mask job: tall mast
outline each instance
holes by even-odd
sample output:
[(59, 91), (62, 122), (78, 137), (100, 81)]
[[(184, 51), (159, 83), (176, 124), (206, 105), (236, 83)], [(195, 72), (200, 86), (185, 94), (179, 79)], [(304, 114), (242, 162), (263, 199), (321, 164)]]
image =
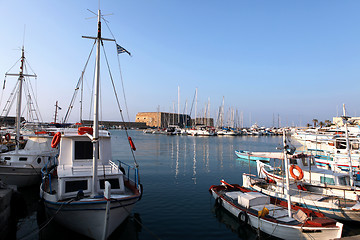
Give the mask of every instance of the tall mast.
[(99, 119), (98, 115), (99, 111), (99, 93), (100, 71), (100, 57), (101, 35), (101, 13), (99, 8), (98, 13), (98, 34), (96, 40), (97, 45), (96, 54), (95, 77), (94, 101), (94, 113), (93, 118), (94, 116), (93, 125), (93, 175), (92, 194), (93, 196), (97, 195), (97, 181), (98, 177), (97, 170), (98, 155), (99, 149), (99, 145), (98, 141), (99, 135), (99, 125), (98, 123)]
[(179, 126), (180, 122), (180, 86), (178, 86), (178, 121), (177, 125)]
[(195, 96), (195, 128), (197, 124), (197, 93), (198, 89), (196, 87)]
[(98, 143), (99, 137), (99, 103), (100, 69), (100, 48), (103, 41), (116, 41), (113, 39), (101, 38), (101, 12), (99, 8), (97, 18), (98, 16), (98, 32), (97, 37), (93, 37), (83, 36), (83, 38), (94, 39), (97, 44), (96, 53), (95, 76), (94, 102), (94, 107), (93, 134), (92, 138), (93, 148), (93, 173), (92, 184), (91, 195), (92, 197), (98, 194), (97, 191), (98, 178), (97, 169), (97, 165), (99, 153), (99, 141)]
[(20, 130), (21, 115), (21, 111), (22, 93), (22, 86), (24, 77), (23, 74), (24, 62), (25, 58), (24, 53), (24, 45), (22, 49), (21, 63), (18, 81), (19, 81), (19, 87), (17, 99), (16, 118), (16, 152), (19, 150)]
[(17, 98), (16, 117), (16, 149), (15, 147), (16, 153), (17, 153), (19, 149), (20, 131), (21, 117), (21, 113), (22, 93), (22, 89), (23, 81), (25, 76), (30, 77), (37, 77), (36, 74), (32, 75), (26, 74), (24, 74), (25, 55), (24, 54), (24, 45), (22, 48), (22, 52), (20, 70), (18, 74), (15, 74), (7, 73), (4, 75), (9, 76), (18, 76), (19, 86)]

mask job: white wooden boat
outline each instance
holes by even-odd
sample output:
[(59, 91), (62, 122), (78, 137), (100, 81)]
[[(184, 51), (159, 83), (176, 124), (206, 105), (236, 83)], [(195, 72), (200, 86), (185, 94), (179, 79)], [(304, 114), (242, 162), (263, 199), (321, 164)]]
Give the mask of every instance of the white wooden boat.
[[(321, 212), (327, 216), (338, 220), (355, 221), (360, 221), (360, 202), (336, 196), (329, 196), (318, 194), (308, 191), (305, 187), (296, 184), (292, 184), (289, 191), (291, 202), (298, 205), (312, 210)], [(284, 186), (281, 182), (273, 183), (266, 181), (266, 179), (262, 179), (250, 174), (243, 174), (243, 186), (250, 189), (257, 191), (272, 197), (286, 201), (287, 197), (287, 194), (284, 188)]]
[[(47, 214), (63, 225), (79, 233), (95, 239), (102, 239), (104, 231), (107, 227), (105, 239), (123, 222), (130, 213), (136, 202), (140, 199), (141, 193), (139, 182), (137, 169), (134, 169), (134, 175), (129, 176), (131, 167), (120, 162), (111, 161), (111, 142), (110, 133), (104, 130), (99, 132), (99, 160), (96, 172), (97, 176), (93, 178), (93, 144), (90, 138), (85, 134), (80, 134), (72, 129), (68, 129), (61, 135), (60, 146), (60, 153), (58, 159), (58, 166), (50, 172), (44, 172), (44, 178), (40, 188), (40, 192), (41, 196), (44, 200)], [(111, 184), (110, 197), (105, 197), (105, 180)], [(96, 187), (95, 194), (92, 193), (94, 178)], [(107, 209), (110, 209), (106, 226)]]
[(51, 148), (51, 142), (53, 137), (49, 135), (45, 134), (35, 135), (27, 136), (27, 140), (24, 148), (6, 152), (0, 154), (0, 177), (3, 182), (9, 185), (15, 185), (18, 187), (23, 187), (41, 183), (41, 170), (44, 166), (48, 166), (55, 165), (56, 163), (55, 157), (58, 153), (58, 149)]
[[(59, 150), (51, 148), (50, 144), (52, 139), (51, 132), (45, 132), (42, 134), (35, 134), (32, 130), (30, 135), (26, 136), (21, 135), (20, 129), (23, 85), (26, 77), (36, 77), (36, 75), (28, 74), (24, 72), (25, 66), (25, 53), (23, 45), (22, 50), (20, 70), (18, 74), (6, 73), (6, 76), (18, 76), (18, 82), (15, 89), (17, 94), (16, 115), (15, 149), (15, 150), (5, 152), (0, 154), (0, 179), (5, 183), (9, 185), (15, 185), (18, 187), (23, 187), (41, 183), (40, 182), (41, 178), (41, 169), (45, 166), (50, 166), (51, 164), (55, 164), (54, 159)], [(4, 117), (8, 115), (10, 109), (12, 104), (15, 99), (15, 93), (12, 93), (5, 106), (3, 113), (6, 112)], [(8, 143), (11, 138), (9, 131), (5, 135), (5, 139)], [(24, 149), (20, 144), (25, 136), (26, 140), (26, 143)]]
[[(101, 37), (101, 23), (102, 15), (98, 9), (98, 37), (84, 37), (94, 39), (97, 45), (95, 73), (94, 108), (93, 127), (80, 127), (76, 129), (68, 129), (61, 133), (56, 133), (53, 139), (53, 146), (59, 145), (60, 151), (58, 158), (58, 166), (52, 170), (44, 169), (43, 174), (43, 181), (40, 187), (40, 195), (44, 202), (46, 213), (58, 222), (72, 230), (94, 239), (107, 239), (111, 234), (129, 215), (136, 202), (140, 200), (142, 192), (139, 181), (138, 168), (135, 160), (135, 168), (121, 162), (112, 160), (111, 141), (110, 132), (103, 130), (99, 130), (99, 107), (100, 47), (103, 41), (116, 41)], [(132, 152), (136, 148), (129, 137)]]
[(222, 185), (212, 185), (209, 190), (211, 195), (216, 199), (216, 204), (224, 208), (237, 218), (242, 223), (247, 224), (272, 236), (283, 239), (333, 239), (340, 238), (342, 233), (343, 224), (332, 219), (326, 217), (321, 213), (297, 206), (291, 204), (292, 217), (288, 217), (287, 202), (267, 196), (267, 195), (247, 189), (236, 184), (229, 184), (222, 180)]
[[(353, 200), (357, 200), (360, 193), (360, 189), (350, 185), (350, 179), (349, 174), (345, 173), (337, 173), (326, 169), (318, 168), (314, 162), (313, 157), (306, 155), (300, 154), (298, 155), (294, 155), (290, 158), (290, 162), (293, 167), (293, 172), (296, 178), (301, 177), (301, 179), (297, 180), (293, 178), (292, 182), (293, 181), (301, 182), (309, 191), (330, 196), (337, 196), (342, 197), (345, 195), (347, 199)], [(260, 178), (271, 179), (277, 182), (285, 182), (285, 171), (278, 167), (274, 168), (273, 166), (257, 161), (257, 168), (258, 174)]]

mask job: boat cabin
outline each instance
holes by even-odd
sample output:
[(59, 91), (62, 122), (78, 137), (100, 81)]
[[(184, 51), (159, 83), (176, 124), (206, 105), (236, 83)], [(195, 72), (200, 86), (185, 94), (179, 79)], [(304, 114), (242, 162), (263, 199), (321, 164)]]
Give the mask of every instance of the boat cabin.
[[(58, 181), (58, 187), (57, 192), (59, 199), (64, 199), (76, 196), (80, 192), (85, 196), (90, 195), (92, 189), (93, 157), (93, 144), (90, 138), (86, 134), (82, 135), (75, 133), (65, 133), (61, 136), (60, 145), (60, 151), (58, 159), (57, 176), (59, 177), (53, 181)], [(124, 193), (125, 189), (123, 177), (123, 172), (113, 166), (115, 164), (110, 162), (112, 157), (111, 152), (111, 142), (110, 133), (107, 131), (100, 131), (99, 136), (99, 155), (97, 167), (98, 175), (98, 183), (97, 187), (99, 196), (103, 194), (105, 187), (105, 181), (108, 181), (111, 185), (112, 194), (117, 194)]]
[(333, 185), (350, 186), (350, 179), (349, 174), (343, 173), (336, 173), (330, 170), (324, 169), (317, 166), (313, 157), (308, 155), (299, 154), (297, 155), (293, 155), (289, 160), (290, 165), (295, 165), (299, 166), (304, 175), (304, 181), (310, 183)]

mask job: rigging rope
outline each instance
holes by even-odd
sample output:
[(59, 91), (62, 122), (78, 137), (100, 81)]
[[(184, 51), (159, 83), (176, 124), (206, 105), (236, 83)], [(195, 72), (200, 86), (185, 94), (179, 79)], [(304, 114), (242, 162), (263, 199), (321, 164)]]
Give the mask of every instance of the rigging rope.
[[(109, 74), (113, 88), (113, 89), (115, 96), (117, 104), (120, 114), (122, 120), (125, 126), (125, 130), (127, 138), (129, 139), (129, 135), (127, 129), (124, 119), (124, 118), (120, 104), (117, 93), (113, 79), (110, 68), (107, 56), (105, 50), (105, 48), (103, 48), (103, 50), (106, 62), (108, 68)], [(135, 156), (134, 151), (129, 144), (133, 158), (136, 168), (138, 168), (138, 165)], [(139, 183), (140, 181), (140, 176), (139, 178)]]
[[(124, 85), (123, 80), (122, 73), (121, 69), (120, 62), (119, 54), (117, 54), (117, 58), (118, 62), (119, 71), (122, 87), (124, 99), (126, 114), (127, 112), (128, 122), (130, 122), (130, 119), (129, 115), (127, 102), (126, 98)], [(105, 22), (105, 23), (111, 35), (112, 35), (113, 39), (116, 39), (109, 26), (108, 25), (106, 21)], [(116, 40), (115, 41), (115, 47), (117, 47), (117, 44)]]

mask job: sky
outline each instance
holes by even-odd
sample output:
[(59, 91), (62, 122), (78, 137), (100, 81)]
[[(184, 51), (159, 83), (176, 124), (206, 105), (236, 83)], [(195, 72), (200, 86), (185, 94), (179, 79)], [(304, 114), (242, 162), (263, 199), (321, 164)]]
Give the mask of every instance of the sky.
[[(104, 42), (106, 54), (126, 121), (134, 121), (137, 112), (150, 112), (154, 111), (178, 112), (178, 87), (180, 91), (180, 112), (189, 114), (192, 105), (191, 116), (195, 115), (194, 93), (197, 87), (197, 116), (202, 116), (209, 103), (211, 117), (217, 118), (219, 108), (224, 100), (225, 120), (229, 120), (231, 109), (242, 115), (243, 127), (256, 123), (261, 126), (303, 126), (315, 119), (326, 121), (342, 114), (342, 104), (346, 105), (347, 115), (356, 116), (360, 114), (359, 100), (360, 80), (360, 1), (306, 0), (301, 1), (263, 0), (196, 0), (157, 0), (117, 1), (103, 0), (99, 5), (106, 21), (103, 25), (103, 38), (115, 38), (118, 43), (133, 55), (122, 54), (117, 56), (114, 42)], [(74, 1), (22, 0), (0, 1), (1, 16), (0, 74), (19, 72), (19, 65), (11, 68), (21, 56), (21, 48), (24, 43), (26, 60), (38, 77), (30, 80), (34, 90), (43, 121), (53, 122), (56, 100), (61, 108), (58, 118), (63, 119), (93, 44), (92, 40), (82, 38), (82, 36), (95, 36), (97, 31), (95, 15), (89, 11), (97, 12), (99, 1), (80, 0)], [(101, 54), (101, 120), (121, 120), (108, 72), (105, 57)], [(87, 68), (84, 79), (84, 109), (83, 119), (89, 119), (94, 68), (92, 58)], [(6, 77), (6, 87), (1, 93), (0, 109), (1, 113), (16, 82), (16, 77)], [(80, 121), (79, 93), (69, 120), (73, 122)], [(125, 104), (120, 76), (122, 76), (127, 108)], [(10, 114), (15, 114), (15, 106)]]

